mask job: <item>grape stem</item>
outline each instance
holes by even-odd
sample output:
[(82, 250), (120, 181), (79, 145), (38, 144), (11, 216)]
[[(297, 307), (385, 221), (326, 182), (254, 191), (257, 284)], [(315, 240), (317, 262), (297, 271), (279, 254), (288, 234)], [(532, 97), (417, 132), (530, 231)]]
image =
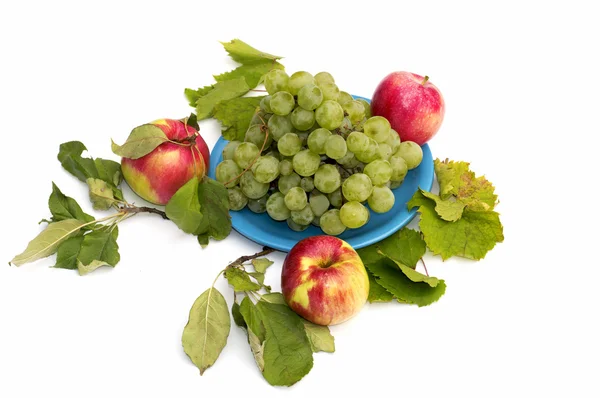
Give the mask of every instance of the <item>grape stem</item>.
[(420, 258), (422, 259), (420, 259), (423, 265), (426, 275), (427, 276), (429, 277), (428, 271), (425, 263), (422, 257)]

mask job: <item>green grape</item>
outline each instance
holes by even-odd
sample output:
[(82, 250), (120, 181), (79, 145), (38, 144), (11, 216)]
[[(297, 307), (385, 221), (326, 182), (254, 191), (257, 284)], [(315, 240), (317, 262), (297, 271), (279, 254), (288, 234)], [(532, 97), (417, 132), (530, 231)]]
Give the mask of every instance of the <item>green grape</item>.
[(392, 173), (392, 168), (389, 162), (385, 160), (378, 159), (366, 165), (364, 169), (364, 173), (371, 179), (373, 185), (381, 185), (387, 183), (391, 179)]
[(315, 153), (321, 155), (325, 154), (325, 143), (328, 137), (332, 135), (330, 131), (324, 128), (318, 128), (311, 132), (308, 137), (307, 143), (310, 150)]
[(301, 180), (301, 181), (300, 185), (303, 190), (308, 193), (314, 190), (315, 186), (314, 185), (314, 181), (312, 177), (303, 177)]
[(369, 138), (364, 133), (355, 131), (351, 132), (347, 138), (347, 146), (349, 150), (356, 154), (358, 153), (362, 153), (367, 151), (369, 146)]
[(408, 171), (408, 167), (406, 162), (403, 157), (402, 158), (399, 154), (395, 154), (391, 156), (389, 162), (392, 168), (391, 181), (403, 181)]
[(377, 186), (373, 188), (373, 192), (368, 199), (368, 203), (371, 210), (377, 213), (385, 213), (392, 209), (394, 205), (395, 201), (395, 197), (391, 189), (386, 186)]
[(310, 225), (315, 217), (310, 205), (307, 204), (303, 209), (291, 211), (291, 218), (294, 223), (301, 225)]
[(333, 76), (329, 73), (324, 71), (316, 74), (314, 77), (315, 82), (319, 85), (325, 83), (335, 83)]
[(320, 83), (322, 84), (318, 84), (322, 92), (324, 101), (327, 100), (337, 101), (339, 97), (340, 93), (340, 91), (338, 87), (335, 83)]
[(323, 194), (318, 191), (314, 191), (310, 194), (309, 203), (313, 212), (316, 217), (320, 217), (329, 209), (330, 203), (327, 197)]
[(240, 173), (241, 175), (242, 170), (233, 160), (229, 159), (230, 160), (225, 160), (218, 164), (216, 170), (216, 180), (224, 184), (228, 188), (232, 188), (238, 184)]
[(273, 140), (277, 141), (286, 134), (293, 131), (293, 127), (290, 116), (285, 116), (273, 115), (268, 122), (269, 133)]
[(261, 110), (267, 113), (273, 113), (270, 107), (270, 101), (271, 97), (272, 96), (268, 95), (262, 98), (259, 105)]
[(229, 209), (233, 211), (238, 211), (244, 208), (248, 202), (248, 198), (244, 195), (241, 189), (237, 186), (228, 189)]
[(314, 110), (320, 105), (323, 100), (323, 94), (321, 89), (317, 85), (313, 84), (307, 84), (300, 89), (298, 93), (297, 100), (298, 104), (303, 108), (307, 110)]
[(323, 232), (329, 235), (339, 235), (346, 230), (346, 226), (342, 222), (340, 218), (340, 209), (331, 209), (326, 212), (321, 216), (319, 220), (320, 226)]
[(300, 139), (297, 134), (292, 133), (288, 133), (279, 139), (278, 144), (278, 149), (281, 154), (285, 156), (292, 156), (299, 152), (302, 147), (302, 143)]
[(307, 110), (298, 105), (291, 114), (291, 123), (297, 130), (301, 131), (305, 131), (310, 129), (315, 123), (315, 113), (311, 110)]
[(367, 137), (369, 141), (369, 144), (366, 150), (362, 152), (354, 152), (357, 159), (364, 163), (369, 163), (375, 160), (379, 157), (379, 151), (378, 147), (379, 145), (374, 139)]
[(369, 102), (363, 99), (358, 99), (356, 100), (363, 104), (365, 111), (365, 116), (367, 119), (371, 117), (372, 116), (371, 107)]
[(262, 156), (252, 165), (252, 170), (254, 177), (258, 182), (263, 183), (269, 183), (274, 180), (279, 176), (279, 162), (276, 158), (269, 156)]
[(356, 123), (355, 123), (353, 127), (354, 131), (364, 132), (364, 124), (366, 123), (367, 119), (366, 117), (360, 121)]
[(312, 222), (310, 223), (313, 225), (317, 227), (320, 227), (320, 217), (315, 216)]
[(319, 167), (320, 163), (320, 156), (313, 152), (307, 149), (305, 149), (297, 153), (293, 158), (292, 162), (294, 171), (301, 176), (307, 177), (312, 175), (316, 172)]
[(346, 154), (342, 158), (338, 159), (337, 158), (337, 162), (345, 168), (350, 169), (355, 167), (359, 165), (361, 163), (356, 158), (353, 152), (352, 152), (348, 150)]
[(365, 110), (364, 105), (360, 102), (356, 100), (345, 102), (342, 106), (343, 110), (347, 113), (349, 118), (352, 123), (356, 123), (362, 120), (365, 116)]
[(340, 91), (339, 98), (338, 96), (337, 102), (341, 105), (354, 100), (354, 98), (348, 93), (344, 91)]
[(292, 188), (286, 193), (284, 198), (285, 204), (288, 208), (293, 211), (302, 210), (306, 206), (308, 202), (306, 192), (300, 187), (297, 186)]
[(373, 189), (373, 185), (371, 179), (365, 174), (361, 173), (357, 173), (352, 175), (345, 180), (342, 185), (342, 190), (344, 198), (349, 201), (353, 201), (362, 202), (368, 199), (371, 194)]
[(344, 139), (347, 135), (351, 133), (353, 129), (353, 125), (351, 121), (348, 117), (344, 117), (342, 123), (338, 128), (339, 132), (343, 135)]
[(320, 192), (328, 194), (334, 193), (340, 187), (341, 183), (341, 176), (338, 170), (334, 165), (328, 164), (324, 164), (319, 167), (314, 176), (314, 185)]
[(264, 80), (264, 84), (267, 91), (271, 96), (276, 93), (287, 89), (289, 77), (285, 71), (278, 69), (272, 69), (265, 75)]
[(299, 232), (303, 231), (308, 228), (309, 225), (301, 225), (296, 223), (290, 218), (288, 218), (287, 221), (288, 227), (294, 231)]
[(397, 188), (402, 185), (403, 180), (397, 180), (395, 181), (390, 181), (390, 183), (389, 188), (392, 189), (392, 190)]
[(235, 151), (236, 149), (241, 143), (240, 141), (229, 141), (225, 146), (222, 152), (223, 161), (224, 160), (233, 160)]
[(285, 176), (281, 176), (278, 181), (278, 188), (280, 192), (284, 194), (284, 195), (288, 193), (291, 188), (300, 186), (301, 178), (298, 174), (294, 173), (290, 173), (292, 174)]
[(378, 143), (378, 158), (382, 160), (388, 160), (392, 154), (392, 150), (390, 146), (388, 144), (384, 143), (380, 143), (379, 145)]
[(267, 148), (272, 142), (272, 138), (270, 134), (267, 137), (267, 133), (266, 129), (262, 129), (262, 125), (253, 125), (249, 127), (245, 135), (245, 142), (250, 142), (256, 145), (259, 149), (263, 147)]
[(423, 156), (422, 148), (414, 142), (410, 141), (405, 141), (400, 144), (396, 154), (402, 157), (406, 162), (409, 171), (417, 167), (421, 163)]
[(272, 95), (270, 102), (270, 107), (274, 114), (282, 116), (288, 115), (294, 108), (295, 102), (293, 95), (288, 92), (284, 91), (280, 91)]
[(251, 199), (249, 200), (247, 205), (249, 209), (253, 212), (258, 214), (266, 212), (266, 206), (268, 199), (268, 195), (265, 195), (258, 199)]
[(254, 144), (250, 142), (244, 142), (239, 144), (235, 150), (233, 159), (237, 164), (237, 165), (243, 169), (245, 169), (258, 157), (260, 153), (260, 149)]
[(344, 116), (344, 112), (340, 104), (334, 101), (330, 100), (326, 100), (316, 109), (315, 114), (316, 120), (319, 125), (320, 126), (329, 130), (333, 130), (337, 128), (342, 124)]
[(369, 218), (369, 210), (363, 205), (357, 201), (349, 201), (342, 206), (340, 210), (340, 219), (343, 224), (349, 228), (360, 228), (368, 222)]
[(282, 176), (286, 176), (290, 175), (293, 171), (293, 166), (292, 161), (291, 161), (287, 159), (284, 159), (280, 161), (279, 166), (280, 173)]
[(266, 204), (266, 208), (267, 212), (271, 218), (278, 221), (282, 221), (288, 219), (291, 213), (285, 204), (284, 199), (284, 195), (280, 192), (274, 192), (268, 199)]
[(342, 190), (339, 188), (332, 192), (327, 195), (331, 205), (336, 208), (340, 208), (341, 207), (343, 203)]
[(328, 137), (325, 143), (325, 149), (326, 155), (330, 158), (335, 159), (339, 159), (343, 157), (347, 152), (348, 148), (346, 142), (342, 136), (336, 135), (332, 135)]
[(298, 95), (301, 88), (308, 84), (314, 84), (315, 81), (313, 76), (309, 73), (305, 71), (298, 71), (291, 75), (288, 81), (288, 88), (290, 93), (294, 96)]
[(381, 143), (386, 141), (389, 137), (390, 132), (391, 128), (389, 121), (383, 117), (379, 116), (373, 116), (366, 121), (364, 125), (364, 131), (367, 136), (374, 139), (376, 142)]
[(399, 135), (395, 130), (391, 129), (390, 132), (388, 139), (384, 142), (388, 145), (389, 145), (392, 151), (392, 154), (395, 154), (400, 146), (401, 140)]
[(251, 171), (246, 171), (240, 178), (240, 186), (243, 193), (250, 199), (258, 199), (266, 195), (269, 189), (270, 184), (266, 183), (261, 183), (256, 180), (253, 175)]

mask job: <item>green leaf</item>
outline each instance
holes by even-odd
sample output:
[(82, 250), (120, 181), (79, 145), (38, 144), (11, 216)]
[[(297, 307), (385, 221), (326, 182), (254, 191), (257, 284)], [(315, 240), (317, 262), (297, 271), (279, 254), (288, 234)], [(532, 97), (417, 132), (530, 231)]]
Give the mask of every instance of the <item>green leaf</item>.
[(51, 223), (38, 235), (34, 239), (30, 241), (25, 250), (20, 254), (14, 257), (10, 262), (14, 265), (19, 266), (23, 264), (35, 261), (53, 254), (57, 251), (58, 246), (65, 240), (79, 232), (85, 222), (75, 219), (67, 219), (60, 221)]
[(254, 291), (260, 290), (260, 285), (251, 281), (249, 275), (244, 271), (238, 268), (231, 267), (227, 269), (225, 273), (225, 277), (233, 288), (235, 292)]
[(377, 262), (371, 263), (367, 265), (368, 269), (374, 274), (379, 284), (401, 301), (411, 304), (417, 304), (419, 307), (431, 304), (439, 299), (445, 292), (446, 286), (444, 281), (433, 277), (428, 277), (419, 273), (406, 265), (396, 262), (390, 258), (383, 257)]
[(259, 284), (264, 284), (265, 274), (260, 272), (248, 272), (248, 275), (252, 276), (255, 280), (256, 279)]
[(176, 224), (181, 229), (186, 233), (195, 234), (201, 226), (204, 216), (201, 211), (201, 207), (198, 196), (198, 192), (199, 180), (196, 178), (192, 178), (177, 191), (168, 202), (165, 209), (168, 218)]
[(196, 103), (198, 99), (204, 96), (214, 89), (214, 85), (209, 85), (211, 86), (206, 86), (195, 90), (188, 88), (184, 89), (184, 94), (189, 103), (190, 106), (195, 108), (196, 107)]
[(478, 178), (469, 168), (470, 163), (464, 162), (455, 162), (447, 159), (443, 161), (435, 158), (434, 165), (437, 178), (440, 185), (440, 195), (442, 199), (446, 199), (453, 195), (454, 196), (472, 210), (479, 210), (483, 211), (492, 210), (495, 206), (497, 200), (497, 196), (494, 192), (495, 188), (489, 181), (482, 176)]
[(214, 117), (222, 123), (222, 136), (227, 140), (231, 141), (235, 140), (244, 141), (245, 135), (253, 117), (258, 111), (260, 102), (263, 96), (257, 97), (249, 97), (237, 98), (230, 100), (220, 102), (215, 107)]
[(58, 247), (55, 268), (72, 269), (78, 269), (78, 264), (77, 258), (80, 252), (82, 241), (83, 243), (83, 236), (74, 236), (62, 242)]
[[(199, 131), (199, 126), (196, 115), (193, 113), (192, 113), (187, 117), (183, 118), (181, 121), (187, 126), (193, 127), (196, 131)], [(188, 131), (188, 130), (186, 127), (186, 131)]]
[(207, 245), (209, 236), (216, 240), (221, 240), (227, 237), (230, 233), (232, 228), (231, 219), (229, 212), (229, 202), (227, 189), (220, 183), (207, 177), (205, 177), (198, 186), (198, 197), (201, 209), (204, 215), (203, 227), (196, 232), (198, 235), (204, 235), (201, 241), (200, 236), (198, 239), (201, 245), (204, 241)]
[(331, 334), (329, 328), (326, 326), (321, 325), (317, 325), (309, 321), (302, 319), (302, 321), (304, 324), (306, 334), (309, 340), (310, 345), (313, 352), (318, 352), (320, 351), (332, 353), (335, 352), (335, 347), (334, 338)]
[(222, 43), (225, 49), (229, 54), (232, 59), (238, 62), (243, 64), (252, 63), (258, 61), (269, 60), (274, 61), (282, 58), (282, 57), (262, 52), (249, 45), (241, 40), (237, 39), (234, 39), (229, 42)]
[(420, 190), (423, 195), (427, 198), (432, 200), (436, 203), (435, 210), (438, 215), (442, 219), (446, 221), (456, 221), (461, 218), (465, 207), (465, 203), (458, 201), (452, 196), (445, 200), (436, 195), (426, 191)]
[(215, 363), (221, 352), (226, 344), (231, 327), (229, 314), (226, 302), (221, 293), (216, 288), (211, 287), (199, 296), (194, 303), (189, 314), (189, 319), (184, 329), (182, 337), (182, 344), (185, 352), (192, 361), (199, 369), (201, 375), (211, 366)]
[(208, 233), (204, 233), (197, 236), (198, 243), (200, 244), (202, 248), (205, 248), (209, 243), (209, 237)]
[(52, 192), (47, 203), (52, 214), (52, 221), (60, 221), (68, 219), (76, 219), (86, 223), (94, 220), (94, 217), (85, 213), (74, 199), (63, 194), (53, 181), (52, 186)]
[(81, 155), (83, 151), (88, 149), (80, 141), (72, 141), (71, 142), (67, 142), (60, 145), (59, 150), (58, 159), (65, 170), (66, 170), (83, 182), (85, 182), (89, 178), (99, 178), (99, 174), (93, 159), (89, 158), (82, 158)]
[(123, 179), (123, 177), (120, 164), (114, 161), (100, 158), (95, 158), (94, 161), (100, 179), (107, 182), (112, 183), (115, 187), (119, 186)]
[(394, 298), (394, 296), (378, 283), (377, 280), (370, 270), (367, 267), (367, 271), (369, 278), (370, 287), (369, 294), (367, 299), (370, 303), (379, 302), (391, 302)]
[(117, 242), (118, 234), (118, 226), (104, 227), (93, 231), (85, 235), (81, 244), (81, 248), (77, 258), (80, 264), (78, 266), (81, 275), (88, 273), (102, 265), (107, 265), (113, 267), (120, 261), (120, 255), (118, 251), (118, 246)]
[(453, 256), (458, 256), (478, 260), (482, 259), (496, 244), (504, 240), (503, 227), (499, 218), (499, 214), (493, 211), (472, 211), (466, 208), (461, 218), (454, 222), (445, 221), (440, 218), (435, 210), (435, 202), (425, 198), (418, 190), (408, 204), (409, 208), (417, 206), (420, 214), (419, 226), (428, 247), (434, 254), (440, 255), (444, 260)]
[(241, 313), (240, 308), (240, 304), (237, 303), (237, 301), (233, 303), (231, 311), (235, 324), (240, 327), (246, 329), (247, 325)]
[(243, 77), (237, 79), (221, 81), (216, 83), (213, 89), (196, 101), (196, 114), (199, 121), (213, 115), (213, 111), (215, 107), (219, 102), (239, 97), (247, 93), (251, 89)]
[(277, 62), (270, 60), (265, 60), (263, 61), (257, 61), (251, 64), (242, 65), (231, 71), (214, 76), (215, 80), (222, 81), (236, 79), (243, 77), (250, 88), (256, 87), (259, 83), (262, 77), (272, 69), (284, 69), (283, 65)]
[(89, 197), (95, 210), (106, 210), (110, 209), (115, 202), (112, 187), (106, 182), (100, 179), (88, 178), (86, 181), (89, 188)]
[(379, 249), (388, 256), (414, 269), (418, 261), (426, 252), (426, 245), (420, 233), (412, 229), (404, 228), (399, 231), (391, 235), (385, 239), (368, 247), (357, 250), (357, 252), (365, 264), (378, 261), (381, 256), (378, 252)]
[(250, 300), (248, 297), (244, 297), (240, 305), (240, 311), (247, 326), (259, 339), (262, 342), (265, 338), (265, 328), (261, 318), (261, 314), (256, 307)]
[(287, 305), (284, 298), (282, 294), (278, 292), (273, 292), (275, 293), (270, 293), (262, 295), (261, 297), (261, 301), (264, 301), (272, 304), (276, 304)]
[(263, 273), (264, 274), (266, 272), (267, 268), (273, 264), (273, 261), (263, 257), (264, 258), (256, 258), (252, 260), (252, 266), (253, 264), (255, 270), (259, 273)]
[(263, 356), (264, 360), (263, 376), (272, 385), (291, 386), (303, 378), (312, 369), (313, 363), (312, 350), (305, 331), (304, 325), (300, 317), (285, 305), (274, 304), (261, 300), (256, 305), (264, 324), (266, 333)]
[(126, 141), (123, 145), (119, 145), (112, 141), (111, 148), (114, 153), (119, 156), (132, 159), (138, 159), (150, 153), (160, 145), (169, 140), (168, 138), (161, 128), (152, 124), (144, 124), (133, 129)]

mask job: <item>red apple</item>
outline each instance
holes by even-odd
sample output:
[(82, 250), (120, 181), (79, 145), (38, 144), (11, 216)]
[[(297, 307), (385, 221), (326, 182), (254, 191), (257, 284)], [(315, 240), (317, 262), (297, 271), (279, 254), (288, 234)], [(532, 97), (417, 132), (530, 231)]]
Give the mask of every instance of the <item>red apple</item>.
[(425, 144), (437, 133), (443, 121), (445, 110), (444, 98), (438, 88), (430, 82), (427, 76), (423, 77), (414, 73), (404, 72), (393, 72), (386, 76), (378, 85), (372, 97), (371, 108), (373, 115), (385, 117), (390, 122), (391, 126), (399, 135), (402, 141), (413, 141), (420, 145)]
[(367, 273), (361, 259), (354, 249), (346, 242), (336, 237), (325, 235), (307, 237), (298, 242), (287, 255), (282, 268), (281, 288), (284, 298), (289, 307), (301, 316), (315, 324), (326, 325), (338, 324), (347, 320), (357, 313), (363, 306), (367, 299), (369, 291), (369, 281)]
[(209, 150), (204, 140), (198, 135), (196, 129), (179, 120), (167, 119), (162, 119), (150, 123), (160, 127), (168, 138), (179, 143), (166, 142), (161, 144), (150, 153), (137, 159), (122, 158), (122, 170), (124, 178), (134, 192), (147, 201), (160, 205), (165, 205), (179, 188), (195, 176), (202, 178), (207, 172), (209, 165)]

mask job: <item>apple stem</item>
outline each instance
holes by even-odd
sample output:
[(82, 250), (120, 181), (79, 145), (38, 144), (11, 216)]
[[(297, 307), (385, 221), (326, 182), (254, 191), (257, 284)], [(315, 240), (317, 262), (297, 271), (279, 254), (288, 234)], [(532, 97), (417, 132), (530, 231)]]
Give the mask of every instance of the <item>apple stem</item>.
[(424, 86), (427, 82), (429, 80), (429, 76), (426, 75), (423, 80), (422, 85)]
[(422, 257), (420, 258), (422, 259), (420, 259), (423, 265), (426, 275), (427, 276), (429, 277), (428, 271), (425, 263)]

